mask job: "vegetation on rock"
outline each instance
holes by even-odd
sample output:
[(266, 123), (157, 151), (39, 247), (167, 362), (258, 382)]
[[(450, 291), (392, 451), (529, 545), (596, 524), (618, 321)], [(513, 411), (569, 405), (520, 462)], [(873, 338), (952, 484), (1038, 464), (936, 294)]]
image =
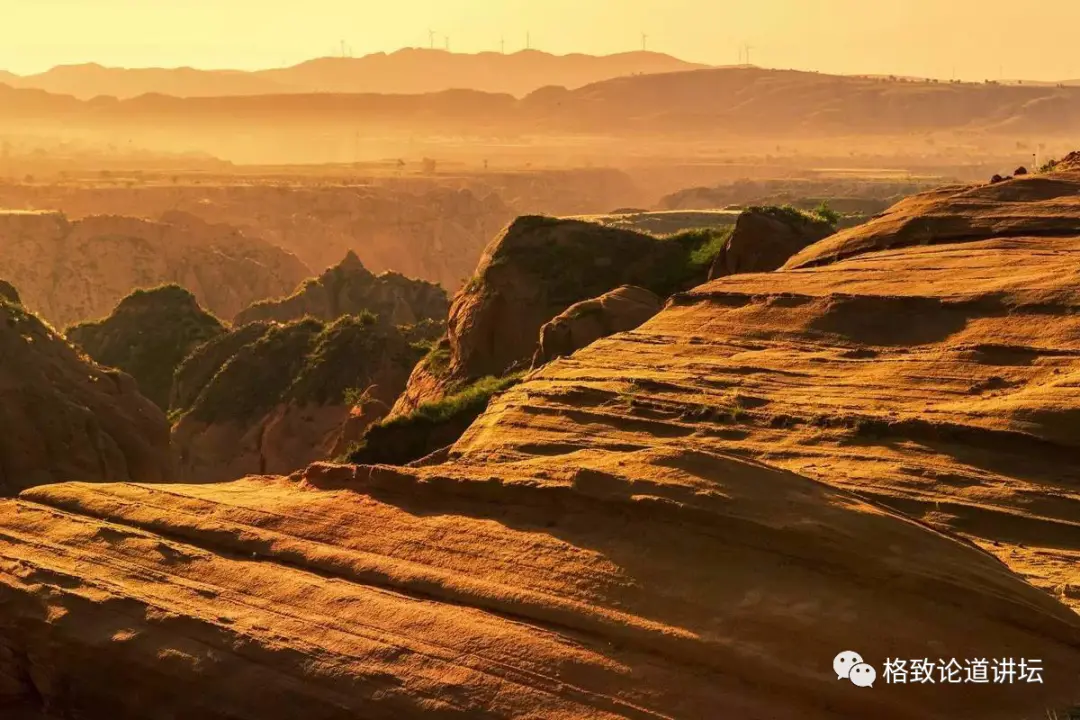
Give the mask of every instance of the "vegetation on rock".
[(376, 276), (366, 269), (355, 253), (350, 250), (342, 262), (328, 269), (319, 277), (307, 279), (294, 293), (286, 297), (259, 301), (236, 316), (236, 323), (241, 325), (252, 321), (269, 320), (288, 322), (310, 316), (323, 321), (332, 321), (345, 315), (372, 312), (384, 321), (393, 324), (413, 324), (427, 320), (440, 321), (445, 319), (449, 308), (449, 300), (444, 289), (436, 284), (406, 277), (398, 273), (388, 272)]
[(168, 409), (175, 370), (193, 349), (225, 332), (223, 325), (212, 315), (201, 308), (192, 294), (178, 285), (165, 285), (148, 290), (137, 290), (122, 300), (108, 317), (97, 321), (80, 323), (65, 330), (65, 335), (98, 363), (120, 369), (134, 377), (142, 393), (164, 410)]
[(168, 428), (164, 413), (140, 393), (133, 379), (121, 371), (100, 366), (76, 348), (47, 323), (18, 303), (18, 293), (6, 282), (0, 283), (0, 431), (0, 496), (40, 484), (68, 481), (130, 481), (155, 482), (171, 479), (172, 469), (168, 451)]
[(361, 440), (350, 449), (345, 459), (355, 464), (404, 464), (415, 461), (456, 441), (468, 427), (488, 406), (493, 397), (520, 382), (523, 374), (518, 373), (501, 378), (485, 377), (439, 399), (423, 403), (414, 411), (405, 415), (398, 415), (371, 425)]

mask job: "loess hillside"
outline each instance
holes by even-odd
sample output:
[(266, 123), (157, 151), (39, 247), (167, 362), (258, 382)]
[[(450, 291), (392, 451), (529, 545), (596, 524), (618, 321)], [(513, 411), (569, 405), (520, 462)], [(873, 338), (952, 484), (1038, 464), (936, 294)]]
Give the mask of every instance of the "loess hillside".
[(449, 307), (449, 301), (445, 290), (435, 284), (406, 277), (398, 273), (387, 272), (376, 276), (367, 270), (354, 252), (349, 251), (344, 259), (318, 277), (309, 279), (290, 296), (258, 302), (240, 313), (234, 318), (237, 325), (261, 321), (288, 322), (308, 317), (330, 322), (348, 314), (374, 313), (382, 322), (396, 325), (413, 325), (426, 321), (445, 321)]
[(107, 316), (132, 290), (174, 283), (190, 290), (203, 306), (219, 317), (229, 318), (255, 301), (290, 293), (311, 273), (296, 256), (257, 238), (246, 236), (233, 227), (205, 222), (183, 212), (167, 213), (156, 222), (129, 216), (92, 216), (72, 221), (62, 212), (0, 211), (0, 267), (19, 280), (19, 290), (26, 306), (60, 327)]
[[(1063, 172), (985, 187), (948, 189), (906, 201), (871, 224), (811, 246), (779, 272), (726, 276), (678, 295), (648, 322), (546, 365), (496, 398), (456, 445), (450, 461), (426, 467), (314, 465), (289, 477), (260, 476), (218, 485), (63, 484), (38, 487), (0, 505), (0, 697), (71, 717), (140, 718), (148, 704), (175, 717), (265, 720), (276, 718), (738, 718), (742, 720), (930, 720), (1062, 717), (1080, 702), (1080, 615), (1068, 606), (1080, 597), (1080, 503), (1076, 432), (1080, 402), (1080, 298), (1074, 276), (1080, 257), (1080, 172)], [(886, 658), (1041, 658), (1044, 684), (987, 685), (944, 693), (940, 685), (876, 684), (871, 692), (837, 680), (831, 660), (841, 648), (854, 648), (879, 669)], [(128, 691), (102, 693), (105, 678)], [(930, 235), (905, 234), (927, 223)]]

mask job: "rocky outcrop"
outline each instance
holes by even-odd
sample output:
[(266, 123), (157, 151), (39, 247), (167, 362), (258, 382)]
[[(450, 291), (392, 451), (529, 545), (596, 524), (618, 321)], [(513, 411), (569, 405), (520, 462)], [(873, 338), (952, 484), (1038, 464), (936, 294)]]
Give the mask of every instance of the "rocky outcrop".
[(393, 415), (410, 413), (426, 402), (437, 400), (453, 386), (461, 387), (487, 376), (500, 377), (530, 364), (542, 326), (574, 303), (596, 297), (622, 285), (639, 285), (663, 297), (704, 280), (723, 231), (710, 230), (692, 231), (662, 238), (580, 220), (527, 216), (516, 219), (487, 248), (471, 281), (455, 296), (448, 319), (446, 353), (437, 363), (425, 362), (416, 368), (405, 392), (394, 406)]
[(988, 238), (1018, 236), (1069, 237), (1080, 228), (1077, 212), (1080, 203), (1073, 178), (1078, 169), (1066, 172), (1025, 176), (993, 185), (949, 186), (908, 198), (862, 226), (843, 231), (796, 254), (784, 265), (788, 269), (813, 267), (873, 252), (919, 246), (977, 241)]
[[(1080, 702), (1080, 616), (1068, 607), (1080, 585), (1076, 409), (1080, 403), (1080, 291), (1073, 279), (1080, 256), (1080, 233), (1041, 234), (1045, 203), (1019, 200), (1038, 176), (996, 186), (1016, 193), (1000, 207), (1011, 217), (1007, 235), (877, 250), (803, 269), (724, 277), (674, 297), (664, 310), (633, 332), (616, 334), (536, 371), (495, 399), (440, 464), (421, 467), (315, 465), (288, 478), (260, 476), (218, 485), (64, 484), (36, 488), (0, 504), (0, 695), (68, 717), (125, 720), (156, 714), (224, 720), (306, 717), (695, 718), (794, 720), (1063, 717)], [(992, 683), (947, 693), (941, 684), (885, 682), (885, 659), (1039, 659), (1043, 683)], [(854, 649), (879, 671), (873, 690), (838, 681), (831, 660), (842, 649)], [(1057, 204), (1060, 214), (1080, 189), (1080, 175), (1049, 178), (1075, 189)]]
[(288, 297), (261, 301), (244, 310), (235, 317), (235, 324), (241, 325), (256, 321), (292, 322), (309, 316), (324, 321), (332, 321), (349, 314), (357, 315), (366, 311), (374, 313), (382, 321), (397, 325), (411, 325), (427, 320), (443, 321), (447, 317), (449, 302), (446, 292), (438, 285), (421, 280), (414, 280), (397, 273), (387, 272), (377, 276), (367, 270), (354, 252), (350, 250), (342, 262), (328, 269), (320, 276), (307, 281)]
[(72, 348), (64, 338), (17, 302), (15, 290), (5, 282), (0, 295), (0, 484), (0, 495), (46, 483), (68, 481), (122, 481), (136, 479), (152, 482), (171, 479), (168, 426), (163, 412), (138, 392), (134, 379), (121, 372), (101, 367)]
[(794, 255), (808, 246), (833, 234), (836, 228), (823, 219), (791, 208), (781, 207), (753, 207), (740, 214), (733, 231), (714, 261), (709, 274), (710, 279), (741, 273), (770, 272), (780, 267)]
[(64, 335), (100, 364), (121, 369), (135, 379), (141, 392), (164, 410), (168, 411), (174, 371), (195, 347), (224, 333), (225, 329), (217, 319), (203, 310), (190, 292), (176, 285), (169, 285), (147, 290), (137, 290), (122, 300), (108, 317), (98, 321), (81, 323), (65, 330)]
[(0, 211), (0, 264), (11, 278), (18, 278), (25, 305), (59, 327), (108, 315), (120, 300), (136, 289), (175, 283), (191, 290), (201, 305), (220, 317), (231, 317), (255, 301), (289, 293), (311, 273), (296, 257), (263, 241), (245, 236), (230, 226), (208, 224), (183, 213), (169, 213), (159, 222), (116, 216), (97, 216), (71, 222), (61, 213)]
[(660, 298), (646, 289), (632, 286), (622, 286), (596, 298), (575, 303), (550, 321), (541, 328), (539, 341), (532, 363), (532, 367), (538, 367), (560, 357), (567, 356), (601, 338), (617, 333), (634, 329), (659, 312), (663, 304)]
[[(287, 324), (251, 323), (202, 345), (177, 369), (172, 410), (178, 418), (171, 435), (180, 478), (196, 481), (231, 479), (249, 474), (288, 473), (331, 455), (340, 444), (343, 425), (354, 416), (348, 431), (355, 433), (385, 415), (423, 351), (403, 329), (379, 323), (371, 316), (345, 316), (329, 324), (311, 318)], [(354, 419), (358, 407), (361, 413), (361, 428)]]

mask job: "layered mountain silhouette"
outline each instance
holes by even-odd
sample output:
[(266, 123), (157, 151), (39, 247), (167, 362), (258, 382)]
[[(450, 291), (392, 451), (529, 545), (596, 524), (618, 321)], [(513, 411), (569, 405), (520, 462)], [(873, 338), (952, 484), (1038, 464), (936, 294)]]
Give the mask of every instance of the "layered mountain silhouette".
[(435, 130), (441, 135), (516, 132), (602, 133), (615, 136), (648, 133), (679, 133), (704, 136), (735, 134), (779, 138), (810, 133), (844, 135), (906, 134), (933, 129), (1066, 133), (1080, 123), (1080, 87), (918, 82), (741, 67), (696, 70), (619, 77), (573, 89), (553, 84), (521, 97), (472, 89), (450, 89), (422, 94), (405, 94), (401, 85), (392, 88), (396, 94), (333, 92), (185, 98), (155, 93), (124, 100), (102, 97), (87, 101), (37, 90), (0, 87), (0, 120), (20, 119), (63, 124), (64, 128), (154, 122), (158, 128), (181, 127), (189, 133), (202, 126), (220, 128), (260, 126), (271, 116), (279, 126), (303, 122), (352, 129), (375, 125), (395, 132)]
[(510, 54), (493, 53), (465, 54), (429, 49), (406, 48), (392, 53), (375, 53), (358, 58), (328, 57), (315, 59), (290, 67), (249, 72), (233, 70), (202, 70), (190, 68), (110, 68), (94, 63), (59, 66), (45, 72), (21, 77), (0, 71), (0, 82), (18, 87), (39, 89), (89, 99), (99, 96), (129, 98), (151, 93), (188, 97), (279, 94), (284, 93), (428, 93), (457, 88), (469, 88), (490, 92), (523, 95), (548, 85), (575, 87), (618, 76), (675, 71), (706, 67), (656, 52), (632, 52), (603, 56), (581, 54), (555, 55), (531, 49)]

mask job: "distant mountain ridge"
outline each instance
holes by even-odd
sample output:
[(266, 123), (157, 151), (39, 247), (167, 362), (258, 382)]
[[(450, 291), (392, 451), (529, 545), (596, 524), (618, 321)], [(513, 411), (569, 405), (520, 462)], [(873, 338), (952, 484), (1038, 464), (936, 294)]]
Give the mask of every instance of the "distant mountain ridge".
[(666, 54), (641, 51), (602, 56), (579, 54), (555, 55), (531, 49), (509, 54), (489, 52), (474, 54), (453, 53), (442, 50), (409, 48), (390, 53), (375, 53), (358, 58), (328, 57), (314, 59), (291, 67), (256, 71), (204, 70), (189, 68), (110, 68), (94, 63), (58, 66), (39, 74), (20, 76), (0, 70), (0, 82), (21, 88), (44, 90), (88, 100), (102, 95), (125, 99), (147, 94), (161, 94), (179, 97), (210, 97), (279, 94), (337, 93), (422, 94), (454, 89), (466, 89), (523, 96), (541, 87), (552, 85), (574, 88), (619, 76), (699, 69), (709, 66), (686, 62)]
[(247, 134), (257, 127), (320, 126), (350, 133), (369, 128), (374, 132), (455, 134), (546, 133), (597, 134), (625, 137), (676, 133), (685, 137), (786, 137), (905, 134), (924, 131), (957, 130), (1012, 134), (1033, 132), (1066, 135), (1080, 125), (1080, 89), (1073, 87), (895, 81), (784, 70), (735, 67), (617, 77), (574, 89), (546, 86), (522, 98), (473, 90), (450, 90), (427, 94), (295, 94), (230, 97), (177, 98), (158, 94), (123, 100), (105, 98), (83, 101), (38, 90), (14, 90), (0, 84), (0, 121), (36, 122), (43, 128), (104, 127), (135, 133), (146, 127), (192, 130), (230, 128)]

